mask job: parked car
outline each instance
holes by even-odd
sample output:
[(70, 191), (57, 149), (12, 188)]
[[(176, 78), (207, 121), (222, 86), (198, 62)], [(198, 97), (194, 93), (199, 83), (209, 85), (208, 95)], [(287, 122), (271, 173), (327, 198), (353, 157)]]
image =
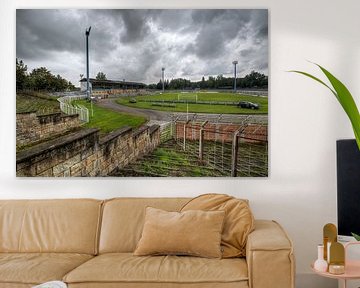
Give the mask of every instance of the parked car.
[(246, 101), (240, 101), (237, 106), (237, 107), (249, 109), (256, 109), (256, 110), (260, 108), (260, 105), (259, 104)]

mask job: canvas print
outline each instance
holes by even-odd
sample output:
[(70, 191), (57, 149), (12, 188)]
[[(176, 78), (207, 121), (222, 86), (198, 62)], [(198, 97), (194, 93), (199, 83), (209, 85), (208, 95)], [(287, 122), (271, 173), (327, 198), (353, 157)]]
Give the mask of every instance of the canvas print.
[(45, 9), (18, 9), (16, 15), (16, 176), (21, 177), (267, 177), (269, 172), (268, 157), (268, 11), (264, 9), (210, 9), (176, 10), (144, 9), (53, 10)]

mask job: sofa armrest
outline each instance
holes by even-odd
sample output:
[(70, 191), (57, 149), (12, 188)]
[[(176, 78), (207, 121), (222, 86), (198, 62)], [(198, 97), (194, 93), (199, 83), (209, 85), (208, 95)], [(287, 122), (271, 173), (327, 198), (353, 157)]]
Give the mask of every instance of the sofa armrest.
[(291, 241), (282, 227), (277, 222), (268, 220), (255, 220), (255, 229), (248, 237), (246, 251), (246, 258), (248, 267), (249, 281), (249, 288), (266, 288), (270, 287), (285, 288), (294, 288), (295, 284), (294, 282), (295, 262), (293, 252), (293, 246)]

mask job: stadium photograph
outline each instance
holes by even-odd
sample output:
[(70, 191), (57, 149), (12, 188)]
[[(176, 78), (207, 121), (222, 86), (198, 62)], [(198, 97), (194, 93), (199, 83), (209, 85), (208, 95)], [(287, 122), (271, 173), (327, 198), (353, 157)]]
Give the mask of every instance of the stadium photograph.
[(269, 173), (268, 112), (269, 93), (268, 88), (269, 67), (268, 9), (100, 9), (18, 9), (16, 15), (16, 177), (267, 177)]

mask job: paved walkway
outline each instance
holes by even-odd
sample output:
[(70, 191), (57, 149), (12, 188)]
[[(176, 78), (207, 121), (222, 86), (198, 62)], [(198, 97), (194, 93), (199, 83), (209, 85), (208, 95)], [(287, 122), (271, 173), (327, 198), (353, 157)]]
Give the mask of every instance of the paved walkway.
[(188, 120), (195, 119), (199, 121), (203, 121), (207, 120), (210, 122), (235, 123), (240, 123), (246, 121), (252, 123), (260, 123), (267, 124), (268, 120), (268, 115), (258, 115), (254, 114), (250, 115), (236, 114), (219, 114), (193, 113), (185, 114), (187, 113), (170, 112), (147, 109), (136, 108), (122, 105), (116, 103), (116, 99), (112, 98), (105, 99), (101, 99), (96, 105), (116, 111), (140, 116), (144, 117), (150, 121), (153, 120), (157, 121), (166, 122), (176, 119), (184, 121), (184, 120)]

